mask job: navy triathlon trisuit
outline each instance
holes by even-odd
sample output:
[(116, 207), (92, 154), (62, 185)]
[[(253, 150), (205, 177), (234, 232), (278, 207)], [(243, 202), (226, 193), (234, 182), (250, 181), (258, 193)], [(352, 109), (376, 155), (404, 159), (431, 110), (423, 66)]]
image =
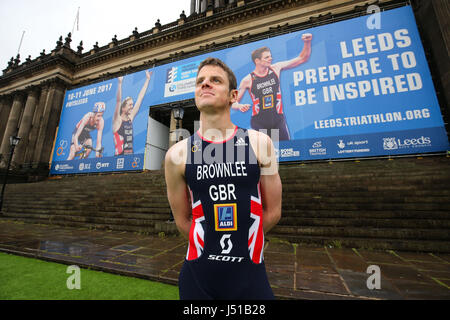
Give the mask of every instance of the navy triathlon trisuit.
[(250, 144), (247, 130), (236, 128), (231, 138), (218, 143), (205, 140), (198, 132), (189, 138), (188, 143), (189, 150), (185, 170), (185, 175), (191, 196), (193, 221), (190, 229), (187, 255), (179, 277), (179, 291), (181, 299), (270, 299), (274, 298), (266, 273), (263, 257), (264, 240), (260, 186), (260, 169)]
[(266, 76), (261, 77), (252, 72), (251, 75), (252, 84), (250, 90), (250, 94), (253, 104), (251, 122), (251, 127), (256, 130), (264, 129), (268, 130), (267, 133), (272, 139), (272, 134), (271, 130), (275, 129), (278, 130), (278, 138), (280, 141), (285, 140), (289, 140), (290, 136), (283, 111), (280, 85), (280, 81), (276, 73), (269, 67)]

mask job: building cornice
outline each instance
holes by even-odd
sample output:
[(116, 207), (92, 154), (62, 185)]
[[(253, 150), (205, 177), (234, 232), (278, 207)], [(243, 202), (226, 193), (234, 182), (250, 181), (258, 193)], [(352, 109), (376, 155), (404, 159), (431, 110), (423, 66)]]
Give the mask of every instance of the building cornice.
[[(259, 37), (273, 36), (278, 33), (289, 32), (297, 25), (306, 23), (310, 27), (331, 19), (341, 12), (351, 12), (364, 14), (368, 5), (375, 3), (391, 3), (402, 2), (398, 0), (344, 0), (324, 0), (320, 1), (310, 0), (272, 0), (246, 1), (240, 0), (230, 5), (209, 10), (186, 17), (183, 13), (178, 20), (163, 26), (158, 21), (152, 29), (139, 33), (136, 28), (129, 37), (118, 41), (115, 36), (110, 43), (101, 47), (96, 46), (83, 54), (78, 46), (78, 52), (73, 51), (67, 43), (62, 46), (62, 36), (57, 43), (57, 47), (51, 53), (6, 70), (0, 78), (0, 93), (7, 87), (15, 87), (14, 83), (37, 77), (38, 74), (49, 72), (53, 69), (58, 69), (58, 73), (64, 74), (64, 80), (78, 86), (115, 77), (119, 75), (138, 71), (142, 69), (175, 61), (206, 52), (214, 51), (223, 46), (233, 46), (255, 40)], [(236, 26), (246, 26), (236, 32)]]

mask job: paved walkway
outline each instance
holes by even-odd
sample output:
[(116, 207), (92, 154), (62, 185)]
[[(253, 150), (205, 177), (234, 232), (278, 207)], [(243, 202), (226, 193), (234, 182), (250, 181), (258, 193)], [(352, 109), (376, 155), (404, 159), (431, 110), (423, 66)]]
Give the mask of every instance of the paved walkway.
[[(265, 260), (270, 283), (277, 298), (286, 299), (450, 299), (450, 254), (418, 253), (391, 251), (377, 251), (320, 247), (308, 247), (268, 238), (265, 251)], [(0, 251), (85, 267), (130, 276), (134, 276), (176, 285), (180, 268), (184, 259), (188, 242), (181, 237), (159, 237), (132, 233), (81, 229), (23, 223), (0, 218)], [(372, 265), (378, 266), (381, 273), (380, 289), (368, 289), (367, 283), (376, 285), (376, 273), (367, 273), (367, 268)]]

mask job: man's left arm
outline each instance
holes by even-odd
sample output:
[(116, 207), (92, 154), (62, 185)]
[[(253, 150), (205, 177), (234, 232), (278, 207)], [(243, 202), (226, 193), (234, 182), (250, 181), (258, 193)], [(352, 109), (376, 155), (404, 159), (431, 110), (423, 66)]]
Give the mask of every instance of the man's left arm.
[(263, 229), (266, 234), (270, 230), (277, 224), (281, 217), (282, 197), (282, 185), (278, 170), (278, 164), (274, 147), (271, 139), (266, 134), (253, 130), (249, 130), (249, 136), (252, 147), (256, 153), (261, 172), (260, 183), (260, 187), (263, 211)]
[(279, 221), (281, 217), (282, 191), (282, 186), (280, 177), (278, 173), (271, 175), (261, 175), (260, 184), (263, 212), (263, 229), (265, 233), (272, 229)]

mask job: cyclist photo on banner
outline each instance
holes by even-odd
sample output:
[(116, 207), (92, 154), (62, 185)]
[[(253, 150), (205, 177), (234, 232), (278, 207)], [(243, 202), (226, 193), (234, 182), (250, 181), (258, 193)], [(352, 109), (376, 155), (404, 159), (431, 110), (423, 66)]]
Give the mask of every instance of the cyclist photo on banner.
[[(87, 112), (77, 124), (73, 130), (69, 155), (67, 160), (72, 160), (77, 156), (81, 159), (88, 158), (91, 152), (94, 151), (96, 157), (102, 157), (103, 150), (102, 145), (102, 138), (104, 126), (104, 121), (103, 117), (106, 106), (104, 102), (95, 102), (92, 112)], [(93, 140), (90, 133), (95, 130), (97, 130), (96, 148), (93, 147)]]

